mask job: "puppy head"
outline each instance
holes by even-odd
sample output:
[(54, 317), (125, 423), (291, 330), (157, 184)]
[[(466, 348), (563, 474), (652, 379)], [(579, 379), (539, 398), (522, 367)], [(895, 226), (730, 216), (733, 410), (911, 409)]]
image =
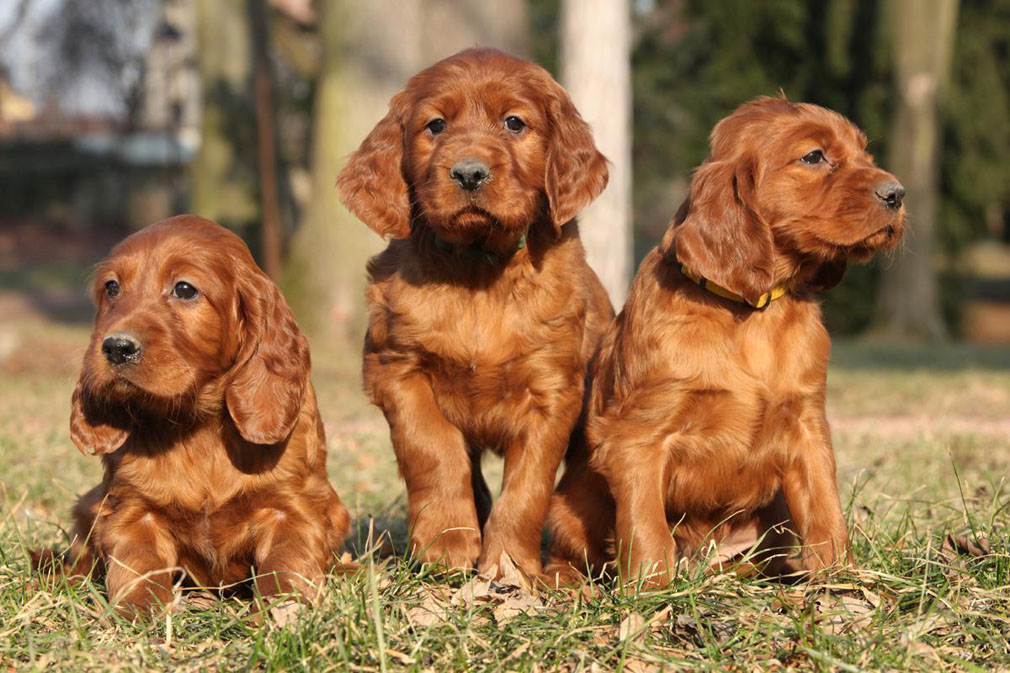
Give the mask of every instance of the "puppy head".
[(404, 90), (392, 98), (389, 111), (353, 155), (337, 179), (341, 199), (357, 216), (380, 235), (401, 238), (409, 236), (413, 222), (420, 220), (449, 242), (460, 242), (524, 232), (544, 211), (557, 232), (604, 189), (608, 176), (606, 161), (596, 148), (587, 124), (582, 120), (566, 92), (541, 67), (493, 49), (469, 49), (444, 60), (412, 77)]
[(746, 104), (718, 124), (711, 134), (711, 156), (694, 174), (689, 201), (674, 220), (666, 242), (674, 244), (676, 258), (687, 267), (753, 301), (783, 280), (783, 264), (793, 273), (806, 269), (808, 283), (817, 288), (831, 287), (840, 280), (847, 260), (866, 261), (878, 250), (895, 246), (904, 228), (903, 188), (894, 176), (877, 167), (866, 149), (866, 135), (839, 114), (817, 106), (793, 103), (785, 99), (762, 98)]
[(92, 291), (97, 308), (93, 334), (72, 399), (71, 436), (76, 446), (86, 454), (114, 452), (126, 439), (136, 419), (197, 419), (219, 413), (224, 404), (239, 433), (249, 442), (265, 445), (281, 441), (291, 432), (304, 399), (310, 365), (307, 345), (278, 289), (255, 264), (245, 244), (236, 235), (210, 221), (191, 216), (180, 216), (152, 225), (122, 241), (97, 268)]

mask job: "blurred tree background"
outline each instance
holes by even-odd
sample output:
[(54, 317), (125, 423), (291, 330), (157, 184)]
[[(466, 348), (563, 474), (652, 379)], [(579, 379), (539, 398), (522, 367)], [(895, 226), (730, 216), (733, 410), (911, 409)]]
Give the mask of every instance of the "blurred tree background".
[[(0, 4), (0, 291), (23, 289), (42, 267), (96, 259), (118, 236), (173, 213), (188, 211), (211, 217), (243, 234), (266, 269), (281, 281), (304, 325), (319, 335), (360, 340), (365, 259), (383, 243), (339, 206), (333, 188), (334, 176), (411, 73), (460, 49), (479, 44), (504, 48), (542, 63), (570, 88), (586, 118), (593, 122), (615, 165), (614, 201), (586, 215), (584, 238), (618, 302), (639, 259), (654, 245), (687, 192), (691, 170), (707, 156), (707, 134), (717, 121), (750, 97), (779, 94), (837, 109), (868, 131), (871, 152), (906, 183), (911, 229), (903, 250), (850, 270), (842, 284), (824, 298), (827, 320), (834, 333), (937, 339), (960, 336), (983, 341), (1010, 341), (1010, 35), (1010, 0), (617, 0), (599, 5), (627, 20), (608, 18), (581, 0), (515, 0), (495, 4), (470, 0), (314, 0), (12, 0)], [(923, 144), (932, 148), (923, 164), (909, 164), (909, 156)], [(631, 203), (619, 193), (630, 184)], [(614, 242), (629, 241), (626, 253)]]

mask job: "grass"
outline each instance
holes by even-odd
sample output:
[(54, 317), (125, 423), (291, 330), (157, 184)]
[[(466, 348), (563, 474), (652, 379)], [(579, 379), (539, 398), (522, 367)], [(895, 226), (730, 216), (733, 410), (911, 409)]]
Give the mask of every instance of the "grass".
[[(688, 574), (662, 592), (638, 592), (635, 587), (594, 582), (578, 593), (542, 592), (534, 597), (507, 579), (494, 584), (460, 574), (440, 575), (413, 568), (401, 558), (405, 536), (404, 498), (383, 418), (362, 399), (353, 355), (316, 352), (315, 380), (330, 440), (330, 478), (358, 521), (347, 548), (363, 562), (358, 575), (331, 578), (323, 599), (286, 625), (269, 620), (260, 626), (250, 619), (250, 602), (185, 593), (169, 616), (147, 623), (128, 623), (108, 614), (101, 584), (67, 585), (41, 592), (27, 562), (26, 548), (63, 544), (72, 499), (100, 479), (100, 461), (80, 456), (68, 439), (69, 396), (88, 328), (27, 322), (18, 326), (9, 367), (0, 384), (0, 670), (432, 670), (656, 670), (685, 667), (707, 670), (990, 670), (1010, 667), (1010, 486), (1010, 353), (1006, 349), (918, 348), (837, 344), (829, 381), (829, 410), (839, 462), (839, 477), (860, 568), (823, 584), (791, 586), (726, 575)], [(30, 356), (41, 343), (54, 345), (41, 366)], [(989, 553), (971, 554), (968, 542), (987, 539)], [(501, 475), (497, 461), (489, 460), (489, 474)]]

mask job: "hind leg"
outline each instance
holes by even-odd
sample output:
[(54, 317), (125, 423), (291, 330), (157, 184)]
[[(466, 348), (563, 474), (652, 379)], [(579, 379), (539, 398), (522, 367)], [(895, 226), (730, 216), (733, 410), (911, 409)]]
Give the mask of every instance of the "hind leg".
[(101, 575), (104, 569), (99, 557), (95, 552), (93, 541), (98, 537), (97, 530), (100, 515), (112, 513), (107, 504), (104, 483), (93, 488), (78, 499), (72, 511), (74, 522), (74, 532), (69, 550), (59, 553), (52, 549), (30, 550), (33, 568), (47, 574), (78, 578), (89, 577), (95, 570)]
[(341, 550), (350, 532), (351, 524), (351, 517), (347, 509), (331, 486), (327, 482), (326, 487), (328, 491), (328, 503), (325, 515), (326, 527), (326, 545), (329, 551), (330, 560), (336, 565), (337, 569), (344, 572), (357, 570), (357, 563), (340, 563)]
[(770, 504), (744, 518), (736, 518), (728, 524), (731, 528), (727, 535), (719, 541), (716, 555), (711, 564), (712, 569), (721, 571), (732, 567), (740, 575), (749, 576), (778, 577), (796, 572), (798, 566), (788, 557), (796, 551), (796, 537), (793, 531), (793, 524), (783, 495), (780, 491)]
[(551, 538), (544, 573), (550, 583), (570, 584), (580, 581), (584, 573), (597, 574), (613, 558), (608, 549), (613, 540), (615, 519), (615, 505), (605, 479), (583, 461), (574, 460), (569, 463), (552, 499), (547, 524)]

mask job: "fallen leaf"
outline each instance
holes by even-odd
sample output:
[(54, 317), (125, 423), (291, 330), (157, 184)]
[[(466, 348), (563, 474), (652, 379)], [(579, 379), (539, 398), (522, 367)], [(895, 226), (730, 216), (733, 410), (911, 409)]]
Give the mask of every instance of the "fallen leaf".
[(871, 602), (859, 597), (851, 595), (840, 595), (832, 593), (822, 593), (815, 601), (816, 610), (821, 616), (819, 623), (826, 632), (833, 634), (839, 634), (868, 626), (871, 622), (875, 607)]
[(521, 594), (517, 596), (508, 596), (494, 609), (493, 614), (496, 623), (500, 626), (507, 623), (520, 614), (526, 614), (530, 615), (535, 614), (538, 608), (543, 606), (541, 602), (538, 598), (528, 594)]
[(619, 641), (624, 642), (632, 637), (635, 641), (640, 641), (644, 639), (644, 635), (645, 618), (640, 614), (633, 611), (628, 614), (621, 622), (619, 628)]
[(303, 608), (302, 604), (296, 601), (287, 601), (271, 606), (269, 612), (274, 624), (279, 628), (289, 628), (294, 629), (296, 625)]
[(468, 581), (455, 592), (450, 599), (450, 603), (455, 606), (466, 605), (473, 605), (476, 601), (487, 599), (490, 593), (491, 580), (485, 576), (477, 575)]
[[(500, 556), (498, 567), (500, 571), (500, 577), (495, 581), (499, 584), (508, 587), (514, 587), (522, 589), (527, 592), (531, 592), (532, 588), (530, 584), (522, 573), (517, 567), (509, 554), (503, 551)], [(493, 572), (490, 576), (494, 577)]]
[(199, 610), (208, 610), (213, 608), (218, 604), (219, 600), (213, 593), (201, 590), (191, 591), (185, 593), (187, 605), (191, 608)]
[(958, 535), (948, 534), (945, 538), (943, 545), (943, 549), (949, 551), (954, 551), (976, 557), (980, 557), (988, 555), (992, 553), (988, 540), (981, 538), (976, 541), (971, 540), (965, 535)]
[(499, 565), (492, 567), (486, 575), (475, 575), (453, 594), (449, 601), (451, 605), (473, 607), (485, 604), (489, 606), (493, 605), (492, 614), (497, 624), (502, 625), (521, 614), (533, 614), (544, 605), (536, 592), (531, 589), (531, 585), (506, 552), (501, 554)]
[(421, 603), (408, 609), (405, 613), (409, 623), (413, 626), (429, 626), (444, 623), (448, 616), (448, 611), (442, 602), (437, 599), (434, 595), (428, 594)]

